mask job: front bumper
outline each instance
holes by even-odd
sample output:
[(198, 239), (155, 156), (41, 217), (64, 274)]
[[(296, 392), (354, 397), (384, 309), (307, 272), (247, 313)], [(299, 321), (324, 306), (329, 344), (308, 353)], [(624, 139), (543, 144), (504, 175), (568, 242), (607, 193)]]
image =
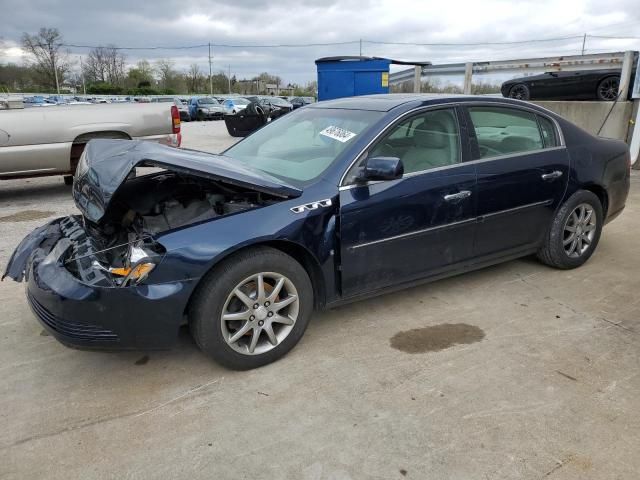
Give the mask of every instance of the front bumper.
[[(73, 242), (60, 229), (50, 228), (40, 234), (36, 245), (26, 261), (25, 276), (27, 280), (26, 293), (29, 305), (36, 317), (47, 331), (63, 344), (80, 348), (117, 350), (126, 349), (157, 349), (168, 348), (175, 343), (192, 287), (193, 280), (178, 281), (169, 283), (142, 285), (121, 288), (96, 286), (77, 278), (63, 265), (62, 257)], [(59, 219), (49, 224), (54, 227), (66, 219)]]

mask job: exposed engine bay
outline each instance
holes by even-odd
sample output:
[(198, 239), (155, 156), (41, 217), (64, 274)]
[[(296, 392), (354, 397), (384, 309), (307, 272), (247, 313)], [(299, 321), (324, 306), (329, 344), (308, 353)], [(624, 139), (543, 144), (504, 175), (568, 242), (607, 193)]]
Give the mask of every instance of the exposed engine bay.
[(87, 283), (109, 286), (127, 286), (143, 280), (161, 259), (164, 252), (162, 247), (153, 240), (154, 235), (180, 227), (267, 205), (279, 201), (274, 197), (218, 181), (169, 171), (163, 171), (137, 177), (132, 174), (116, 191), (104, 216), (97, 224), (80, 217), (69, 217), (62, 225), (62, 234), (73, 242), (67, 253), (65, 263), (69, 271)]
[(146, 234), (154, 234), (217, 217), (263, 206), (278, 201), (261, 193), (235, 187), (221, 182), (188, 175), (165, 171), (128, 179), (117, 191), (112, 199), (109, 213), (101, 222), (103, 231), (107, 234), (112, 234), (123, 230), (141, 235)]

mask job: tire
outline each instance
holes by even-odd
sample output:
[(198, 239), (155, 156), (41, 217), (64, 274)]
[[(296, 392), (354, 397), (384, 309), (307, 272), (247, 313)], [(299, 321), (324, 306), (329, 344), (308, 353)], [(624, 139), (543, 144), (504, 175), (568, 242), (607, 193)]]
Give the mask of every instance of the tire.
[[(549, 266), (560, 269), (572, 269), (583, 265), (591, 256), (595, 250), (599, 241), (603, 224), (603, 207), (598, 197), (590, 191), (579, 190), (570, 197), (557, 211), (547, 234), (543, 245), (537, 254), (538, 259)], [(580, 216), (583, 205), (588, 212), (589, 207), (592, 213), (590, 217), (594, 223), (593, 228), (588, 225), (580, 225), (576, 227), (576, 219)], [(582, 240), (573, 240), (578, 234), (582, 234)], [(571, 252), (575, 241), (575, 251)], [(575, 232), (572, 237), (571, 229)]]
[(530, 92), (529, 87), (525, 84), (522, 83), (514, 85), (510, 90), (509, 93), (509, 98), (512, 98), (522, 100), (530, 100)]
[(72, 186), (73, 184), (73, 179), (74, 179), (73, 175), (66, 175), (63, 177), (64, 183), (64, 184), (68, 186)]
[[(259, 247), (241, 252), (226, 259), (204, 277), (195, 294), (189, 309), (189, 323), (192, 334), (200, 349), (219, 364), (234, 370), (245, 370), (259, 367), (278, 360), (296, 345), (306, 330), (313, 308), (313, 288), (306, 270), (293, 258), (278, 250), (268, 247)], [(258, 274), (263, 276), (263, 297), (258, 296)], [(281, 288), (276, 292), (278, 275), (283, 279)], [(238, 290), (245, 294), (245, 301), (241, 301), (241, 296), (235, 296)], [(278, 309), (277, 305), (293, 299), (291, 303)], [(223, 313), (232, 319), (223, 320)], [(255, 290), (246, 289), (251, 284)], [(294, 318), (293, 323), (285, 324), (280, 321), (291, 322)], [(232, 315), (243, 317), (236, 320)], [(270, 295), (275, 295), (270, 303)], [(283, 291), (287, 296), (282, 299)], [(251, 344), (255, 349), (250, 352)]]
[(618, 97), (618, 93), (620, 78), (616, 76), (612, 76), (605, 78), (599, 82), (596, 91), (596, 95), (598, 100), (603, 101), (615, 101)]
[(199, 111), (197, 113), (197, 121), (204, 121), (204, 116), (203, 112)]

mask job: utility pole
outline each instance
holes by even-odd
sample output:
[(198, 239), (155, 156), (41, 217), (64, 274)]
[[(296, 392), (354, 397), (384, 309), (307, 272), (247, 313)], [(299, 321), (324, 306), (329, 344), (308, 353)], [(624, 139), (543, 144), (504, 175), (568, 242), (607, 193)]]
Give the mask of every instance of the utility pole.
[(362, 39), (360, 39), (359, 42), (359, 56), (362, 57)]
[(55, 78), (57, 94), (59, 95), (60, 93), (59, 79), (58, 76), (56, 61), (56, 56), (54, 55), (52, 55), (53, 66)]
[(83, 89), (83, 95), (87, 96), (86, 95), (86, 88), (84, 72), (83, 65), (82, 57), (81, 55), (79, 56), (80, 60), (81, 74)]
[(231, 72), (230, 65), (228, 65), (228, 93), (231, 94)]
[(583, 37), (582, 47), (581, 54), (582, 55), (584, 55), (585, 49), (586, 40), (587, 34), (585, 33)]
[(210, 95), (213, 95), (212, 80), (212, 65), (211, 48), (211, 44), (209, 41), (208, 45), (209, 51), (208, 57), (209, 63), (209, 81), (210, 91)]

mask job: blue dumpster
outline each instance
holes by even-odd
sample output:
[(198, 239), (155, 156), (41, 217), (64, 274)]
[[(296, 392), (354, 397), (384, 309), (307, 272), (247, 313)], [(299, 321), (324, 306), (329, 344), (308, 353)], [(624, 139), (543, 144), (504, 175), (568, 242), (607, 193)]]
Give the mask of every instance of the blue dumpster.
[(327, 57), (316, 60), (318, 79), (318, 101), (361, 95), (389, 93), (389, 66), (393, 61), (389, 59), (366, 57)]

